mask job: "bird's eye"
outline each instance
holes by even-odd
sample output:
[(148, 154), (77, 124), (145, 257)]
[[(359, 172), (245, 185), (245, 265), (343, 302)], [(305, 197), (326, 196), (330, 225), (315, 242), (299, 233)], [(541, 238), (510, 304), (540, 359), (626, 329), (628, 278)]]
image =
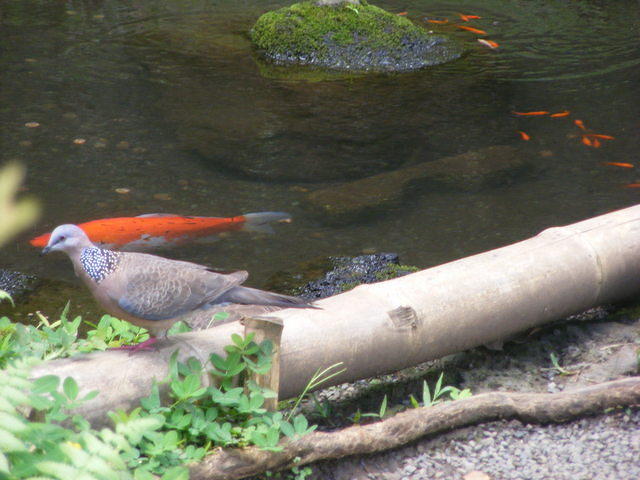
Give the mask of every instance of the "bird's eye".
[(57, 239), (59, 240), (55, 243), (59, 243), (65, 240), (65, 236), (61, 236)]

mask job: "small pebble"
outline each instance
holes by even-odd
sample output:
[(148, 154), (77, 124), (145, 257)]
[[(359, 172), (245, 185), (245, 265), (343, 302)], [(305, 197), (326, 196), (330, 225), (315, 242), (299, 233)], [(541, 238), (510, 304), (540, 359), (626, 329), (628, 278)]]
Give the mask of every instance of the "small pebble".
[(86, 143), (86, 139), (82, 138), (77, 138), (73, 140), (73, 143), (78, 145), (82, 145)]
[(40, 123), (33, 121), (31, 122), (24, 123), (25, 127), (31, 128), (35, 128), (40, 127)]
[(128, 188), (116, 188), (115, 191), (116, 193), (121, 194), (126, 194), (130, 193), (131, 190)]

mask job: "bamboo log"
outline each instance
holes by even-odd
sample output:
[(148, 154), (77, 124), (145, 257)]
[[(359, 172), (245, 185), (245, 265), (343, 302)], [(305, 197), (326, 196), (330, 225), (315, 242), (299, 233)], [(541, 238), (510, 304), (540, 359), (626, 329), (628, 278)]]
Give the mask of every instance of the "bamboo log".
[[(520, 331), (602, 304), (624, 299), (640, 292), (640, 209), (639, 205), (566, 226), (551, 228), (528, 240), (384, 282), (360, 286), (346, 293), (318, 301), (319, 309), (286, 309), (271, 314), (283, 320), (280, 365), (280, 399), (299, 394), (316, 370), (342, 361), (347, 371), (331, 379), (330, 385), (390, 372), (477, 346), (505, 339)], [(34, 376), (49, 374), (75, 377), (83, 391), (101, 390), (101, 395), (82, 407), (82, 413), (95, 424), (102, 424), (105, 411), (131, 407), (148, 392), (153, 377), (163, 379), (167, 372), (167, 358), (179, 346), (184, 357), (195, 356), (203, 361), (211, 351), (221, 354), (232, 333), (242, 333), (242, 327), (237, 321), (202, 331), (186, 333), (169, 338), (155, 352), (138, 352), (133, 356), (121, 351), (111, 351), (51, 362), (35, 369)]]

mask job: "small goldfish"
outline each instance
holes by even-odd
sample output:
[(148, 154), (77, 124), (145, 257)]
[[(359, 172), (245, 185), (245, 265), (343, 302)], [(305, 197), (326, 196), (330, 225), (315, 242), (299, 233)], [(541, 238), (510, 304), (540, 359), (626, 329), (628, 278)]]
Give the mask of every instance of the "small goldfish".
[(477, 39), (478, 42), (483, 45), (487, 47), (492, 49), (496, 49), (499, 48), (499, 44), (497, 42), (485, 39)]
[(586, 131), (586, 128), (583, 121), (579, 119), (575, 119), (577, 120), (574, 120), (574, 124), (580, 128), (581, 129), (585, 131)]
[(640, 183), (631, 183), (626, 185), (625, 184), (625, 188), (640, 188)]
[(584, 135), (592, 138), (608, 140), (613, 140), (616, 138), (614, 137), (609, 135), (590, 133), (588, 133)]
[(529, 141), (531, 138), (526, 132), (517, 130), (519, 131), (516, 131), (520, 136), (523, 139), (521, 140)]
[(591, 139), (587, 136), (582, 136), (582, 140), (581, 140), (584, 145), (589, 146), (593, 146), (593, 143)]
[(400, 12), (396, 14), (399, 16), (405, 16), (409, 13), (405, 11), (404, 12)]
[[(208, 217), (182, 216), (170, 214), (150, 214), (133, 217), (119, 217), (95, 220), (78, 224), (94, 243), (105, 248), (130, 251), (144, 251), (181, 245), (192, 242), (205, 242), (213, 240), (220, 233), (230, 231), (247, 231), (271, 233), (273, 231), (269, 223), (278, 222), (291, 222), (289, 213), (279, 212), (260, 212), (231, 217)], [(41, 248), (47, 245), (50, 237), (50, 232), (29, 240), (32, 246)]]
[(448, 23), (448, 20), (443, 20), (427, 19), (427, 22), (435, 24), (444, 24)]
[(601, 144), (601, 142), (596, 138), (592, 140), (592, 144), (594, 148), (600, 148)]
[(626, 168), (634, 168), (634, 165), (630, 163), (622, 162), (603, 162), (604, 165), (617, 166), (617, 167)]
[(538, 111), (524, 112), (512, 111), (511, 113), (518, 116), (538, 116), (547, 115), (550, 113), (547, 111)]
[(550, 115), (550, 117), (555, 118), (565, 117), (571, 114), (569, 110), (566, 110), (561, 112), (555, 113)]
[(467, 22), (471, 20), (472, 19), (478, 19), (482, 18), (482, 17), (475, 15), (465, 15), (461, 13), (458, 13), (459, 18), (464, 21)]
[(481, 35), (486, 35), (487, 33), (486, 31), (471, 27), (469, 27), (461, 25), (455, 25), (456, 27), (467, 31)]

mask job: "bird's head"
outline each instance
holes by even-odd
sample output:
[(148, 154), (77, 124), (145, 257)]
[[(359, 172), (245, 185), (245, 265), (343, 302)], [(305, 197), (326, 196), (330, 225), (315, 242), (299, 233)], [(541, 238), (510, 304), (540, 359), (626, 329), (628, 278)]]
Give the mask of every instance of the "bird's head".
[(41, 253), (43, 255), (53, 251), (62, 251), (68, 254), (70, 254), (75, 251), (79, 251), (83, 248), (92, 246), (92, 244), (85, 232), (78, 226), (71, 224), (65, 224), (57, 227), (52, 232), (48, 243)]

